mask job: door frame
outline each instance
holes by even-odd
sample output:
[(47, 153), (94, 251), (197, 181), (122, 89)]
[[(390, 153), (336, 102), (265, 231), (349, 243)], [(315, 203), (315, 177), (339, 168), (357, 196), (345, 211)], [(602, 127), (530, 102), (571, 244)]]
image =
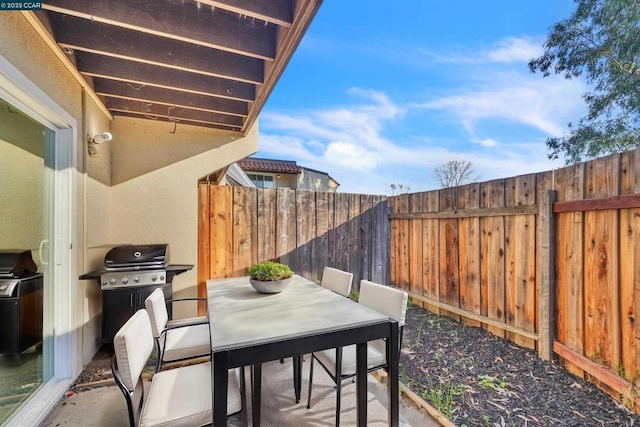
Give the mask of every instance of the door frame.
[(49, 272), (51, 283), (55, 284), (55, 292), (45, 293), (44, 305), (51, 307), (48, 318), (52, 323), (54, 333), (53, 340), (53, 371), (52, 378), (46, 382), (29, 397), (18, 411), (9, 418), (8, 425), (40, 425), (59, 402), (78, 374), (77, 369), (79, 359), (77, 341), (76, 300), (77, 243), (76, 234), (77, 215), (76, 188), (77, 162), (76, 158), (77, 146), (77, 121), (58, 104), (0, 54), (0, 97), (29, 116), (54, 132), (54, 169), (51, 175), (50, 186), (44, 188), (52, 199), (51, 210), (48, 220), (53, 238)]

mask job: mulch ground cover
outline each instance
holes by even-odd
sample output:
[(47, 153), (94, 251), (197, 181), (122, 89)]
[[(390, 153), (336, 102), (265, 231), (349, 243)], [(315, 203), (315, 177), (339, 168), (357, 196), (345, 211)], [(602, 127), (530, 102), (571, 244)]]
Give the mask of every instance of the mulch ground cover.
[(447, 317), (431, 313), (413, 304), (408, 310), (403, 339), (401, 362), (401, 381), (442, 412), (458, 426), (546, 426), (550, 425), (573, 426), (640, 426), (640, 418), (593, 385), (571, 374), (557, 363), (541, 360), (535, 351), (520, 347), (505, 339), (497, 337), (481, 328), (462, 325)]

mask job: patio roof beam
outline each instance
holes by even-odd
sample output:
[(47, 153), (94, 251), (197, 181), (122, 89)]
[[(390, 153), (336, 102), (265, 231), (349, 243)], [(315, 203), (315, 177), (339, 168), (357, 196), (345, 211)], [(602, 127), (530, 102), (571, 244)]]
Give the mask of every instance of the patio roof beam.
[(270, 61), (275, 58), (276, 26), (266, 23), (256, 23), (253, 19), (241, 16), (218, 8), (200, 7), (194, 1), (180, 2), (168, 0), (157, 0), (150, 2), (135, 0), (112, 0), (90, 1), (66, 0), (49, 0), (43, 3), (43, 9), (88, 20), (134, 30), (158, 36), (191, 43)]
[(252, 102), (255, 98), (255, 87), (251, 84), (202, 75), (145, 64), (139, 63), (87, 53), (76, 52), (76, 61), (79, 71), (83, 74), (88, 76), (99, 77), (142, 85), (148, 85), (162, 88), (243, 101)]
[(270, 0), (266, 1), (262, 0), (194, 0), (195, 2), (209, 5), (250, 17), (258, 19), (284, 27), (290, 27), (293, 21), (293, 2), (290, 0)]
[(112, 111), (119, 111), (137, 114), (153, 119), (156, 115), (168, 118), (179, 123), (182, 119), (197, 122), (203, 122), (231, 128), (235, 128), (239, 130), (243, 124), (243, 118), (239, 117), (177, 107), (115, 98), (106, 98), (105, 102), (108, 108)]
[(223, 78), (261, 85), (264, 80), (264, 61), (214, 49), (174, 40), (165, 39), (131, 30), (117, 28), (104, 24), (91, 22), (83, 19), (49, 13), (49, 21), (52, 26), (58, 44), (64, 48), (100, 54), (113, 57)]
[(197, 94), (194, 94), (149, 86), (139, 85), (112, 80), (97, 78), (94, 81), (94, 89), (98, 95), (113, 98), (118, 98), (127, 99), (156, 104), (171, 105), (187, 108), (242, 117), (246, 117), (248, 112), (248, 107), (246, 102), (225, 99)]
[[(236, 127), (230, 127), (226, 125), (222, 125), (198, 121), (193, 121), (186, 119), (180, 119), (179, 121), (174, 118), (170, 118), (165, 116), (153, 116), (152, 120), (159, 122), (166, 122), (170, 123), (179, 124), (177, 123), (207, 128), (211, 128), (236, 133), (236, 135), (242, 135)], [(141, 113), (121, 111), (113, 110), (113, 115), (115, 116), (136, 118), (139, 119), (148, 119), (150, 118)]]

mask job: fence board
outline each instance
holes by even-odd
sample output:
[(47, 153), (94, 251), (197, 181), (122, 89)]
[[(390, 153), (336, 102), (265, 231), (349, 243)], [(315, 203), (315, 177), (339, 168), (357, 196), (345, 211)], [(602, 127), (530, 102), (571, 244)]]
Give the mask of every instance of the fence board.
[[(337, 193), (335, 196), (335, 222), (334, 226), (335, 234), (335, 262), (333, 266), (334, 267), (342, 270), (349, 271), (349, 267), (348, 263), (349, 259), (348, 246), (348, 222), (349, 194)], [(354, 284), (354, 288), (359, 284)]]
[(376, 249), (372, 253), (375, 266), (373, 278), (375, 282), (385, 284), (390, 283), (390, 252), (386, 249), (390, 247), (390, 223), (387, 219), (390, 211), (389, 206), (384, 196), (374, 196), (373, 203), (375, 212), (375, 216), (378, 222), (375, 226), (375, 234), (373, 237), (373, 247)]
[(233, 272), (233, 211), (232, 213), (233, 188), (229, 187), (211, 186), (210, 189), (210, 248), (211, 253), (210, 258), (210, 278), (215, 278), (230, 277)]
[(329, 215), (329, 192), (318, 192), (316, 196), (316, 255), (312, 261), (312, 266), (314, 273), (318, 280), (321, 280), (323, 270), (325, 265), (329, 265), (329, 240), (328, 233), (330, 228)]
[(315, 213), (315, 193), (304, 190), (296, 190), (296, 210), (295, 214), (296, 222), (296, 257), (297, 273), (311, 280), (317, 279), (312, 267), (312, 260), (315, 255), (314, 249), (316, 232)]
[[(423, 224), (421, 219), (408, 220), (410, 232), (409, 237), (410, 263), (409, 261), (409, 290), (417, 294), (422, 294), (423, 286), (423, 265), (422, 261), (423, 257)], [(409, 208), (410, 212), (422, 212), (423, 208), (422, 203), (422, 195), (419, 193), (409, 195)]]
[[(461, 218), (458, 220), (459, 236), (459, 257), (460, 303), (460, 307), (475, 314), (480, 314), (481, 291), (480, 278), (480, 222), (479, 218)], [(472, 183), (458, 188), (457, 197), (457, 207), (460, 209), (475, 209), (479, 208), (479, 196), (480, 192), (478, 183)], [(480, 322), (476, 320), (467, 318), (463, 318), (464, 323), (471, 326), (481, 326)]]
[[(486, 298), (482, 304), (486, 301), (485, 312), (488, 317), (503, 322), (505, 321), (505, 240), (504, 219), (497, 217), (481, 218), (482, 242), (482, 252), (487, 255), (482, 259), (481, 270), (486, 290)], [(504, 207), (505, 191), (504, 180), (495, 180), (481, 184), (481, 207)], [(503, 330), (490, 326), (486, 328), (494, 334), (501, 337), (506, 336)]]
[[(409, 259), (410, 255), (409, 250), (409, 220), (405, 219), (401, 219), (399, 222), (399, 237), (398, 242), (400, 251), (397, 265), (399, 273), (397, 278), (399, 281), (399, 286), (405, 290), (409, 290)], [(408, 194), (403, 194), (399, 196), (399, 212), (404, 213), (409, 213), (409, 198)]]
[[(424, 219), (423, 224), (424, 249), (423, 254), (423, 294), (431, 299), (436, 300), (440, 300), (439, 243), (439, 228), (440, 224), (437, 219)], [(440, 210), (440, 201), (439, 192), (438, 190), (422, 193), (423, 201), (423, 206), (427, 212), (434, 212)], [(435, 306), (431, 306), (427, 305), (426, 308), (435, 313), (440, 314), (440, 309)]]
[[(398, 242), (399, 226), (398, 228), (399, 220), (390, 220), (390, 240), (389, 253), (390, 257), (389, 266), (389, 276), (390, 284), (397, 287), (399, 286), (397, 262), (398, 264)], [(398, 198), (396, 197), (387, 198), (390, 214), (396, 213), (399, 207)]]
[(373, 225), (372, 220), (373, 211), (372, 210), (372, 195), (360, 195), (360, 208), (361, 230), (360, 244), (361, 250), (361, 278), (365, 280), (371, 280), (372, 278), (371, 268), (372, 232)]
[(276, 259), (276, 228), (275, 224), (276, 206), (276, 189), (265, 189), (257, 193), (258, 202), (257, 217), (258, 224), (257, 227), (258, 235), (257, 256), (258, 262), (262, 262)]
[(276, 202), (277, 206), (276, 211), (276, 259), (280, 262), (288, 265), (297, 268), (296, 255), (295, 251), (296, 247), (296, 220), (295, 216), (296, 212), (296, 194), (294, 190), (283, 188), (277, 188)]
[[(620, 273), (621, 347), (621, 361), (625, 378), (630, 381), (636, 380), (636, 384), (640, 384), (637, 374), (640, 364), (640, 330), (638, 316), (640, 316), (640, 261), (637, 256), (640, 252), (640, 208), (625, 209), (620, 212)], [(640, 193), (640, 147), (636, 150), (621, 154), (621, 194)]]
[(257, 220), (257, 194), (251, 188), (237, 187), (233, 187), (233, 243), (233, 276), (245, 276), (249, 267), (256, 262), (257, 256), (257, 231), (255, 218)]
[[(348, 270), (354, 274), (354, 277), (362, 277), (362, 257), (360, 219), (360, 195), (356, 194), (349, 194), (348, 237)], [(359, 283), (357, 283), (354, 288), (359, 289)]]
[[(458, 252), (458, 236), (457, 219), (442, 219), (440, 225), (439, 230), (440, 234), (439, 236), (440, 252), (439, 256), (440, 264), (440, 300), (454, 307), (459, 307), (459, 275)], [(456, 207), (456, 188), (440, 189), (440, 210), (454, 210)], [(450, 312), (442, 312), (442, 314), (450, 317), (460, 322), (460, 316)]]
[[(535, 331), (536, 295), (536, 219), (534, 215), (519, 215), (517, 216), (505, 217), (505, 223), (507, 239), (506, 244), (507, 260), (506, 258), (507, 272), (506, 295), (507, 304), (506, 322), (516, 327), (530, 331)], [(515, 177), (508, 187), (507, 206), (534, 206), (536, 202), (536, 174)], [(536, 343), (532, 340), (516, 334), (507, 334), (508, 338), (520, 345), (529, 348), (535, 349)]]
[[(557, 222), (556, 260), (557, 272), (556, 295), (557, 306), (556, 323), (557, 328), (556, 335), (557, 339), (567, 347), (580, 354), (584, 354), (584, 257), (583, 253), (584, 241), (584, 212), (579, 212), (556, 214)], [(555, 184), (558, 200), (567, 201), (580, 199), (584, 198), (584, 181), (585, 177), (584, 164), (565, 167), (555, 172)], [(578, 376), (584, 375), (582, 369), (567, 362), (566, 368)]]
[[(618, 308), (619, 297), (618, 276), (618, 238), (619, 223), (617, 211), (608, 210), (606, 211), (589, 211), (585, 213), (585, 307), (586, 313), (585, 336), (585, 352), (587, 357), (599, 360), (605, 365), (615, 369), (620, 364), (620, 322)], [(608, 197), (618, 194), (619, 157), (615, 156), (594, 160), (586, 164), (586, 185), (585, 198)]]
[(335, 210), (336, 202), (334, 193), (324, 193), (328, 195), (327, 196), (328, 207), (327, 216), (327, 224), (328, 230), (327, 237), (328, 235), (327, 242), (328, 250), (326, 265), (331, 266), (335, 266), (336, 254), (336, 245), (335, 214)]

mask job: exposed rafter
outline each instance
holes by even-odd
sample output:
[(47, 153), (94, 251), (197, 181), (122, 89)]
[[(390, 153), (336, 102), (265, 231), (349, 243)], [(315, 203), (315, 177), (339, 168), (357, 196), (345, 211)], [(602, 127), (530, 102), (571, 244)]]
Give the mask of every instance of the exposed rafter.
[(103, 101), (112, 114), (229, 130), (243, 134), (251, 127), (321, 4), (322, 0), (54, 0), (43, 1), (43, 10), (35, 14), (88, 83)]

